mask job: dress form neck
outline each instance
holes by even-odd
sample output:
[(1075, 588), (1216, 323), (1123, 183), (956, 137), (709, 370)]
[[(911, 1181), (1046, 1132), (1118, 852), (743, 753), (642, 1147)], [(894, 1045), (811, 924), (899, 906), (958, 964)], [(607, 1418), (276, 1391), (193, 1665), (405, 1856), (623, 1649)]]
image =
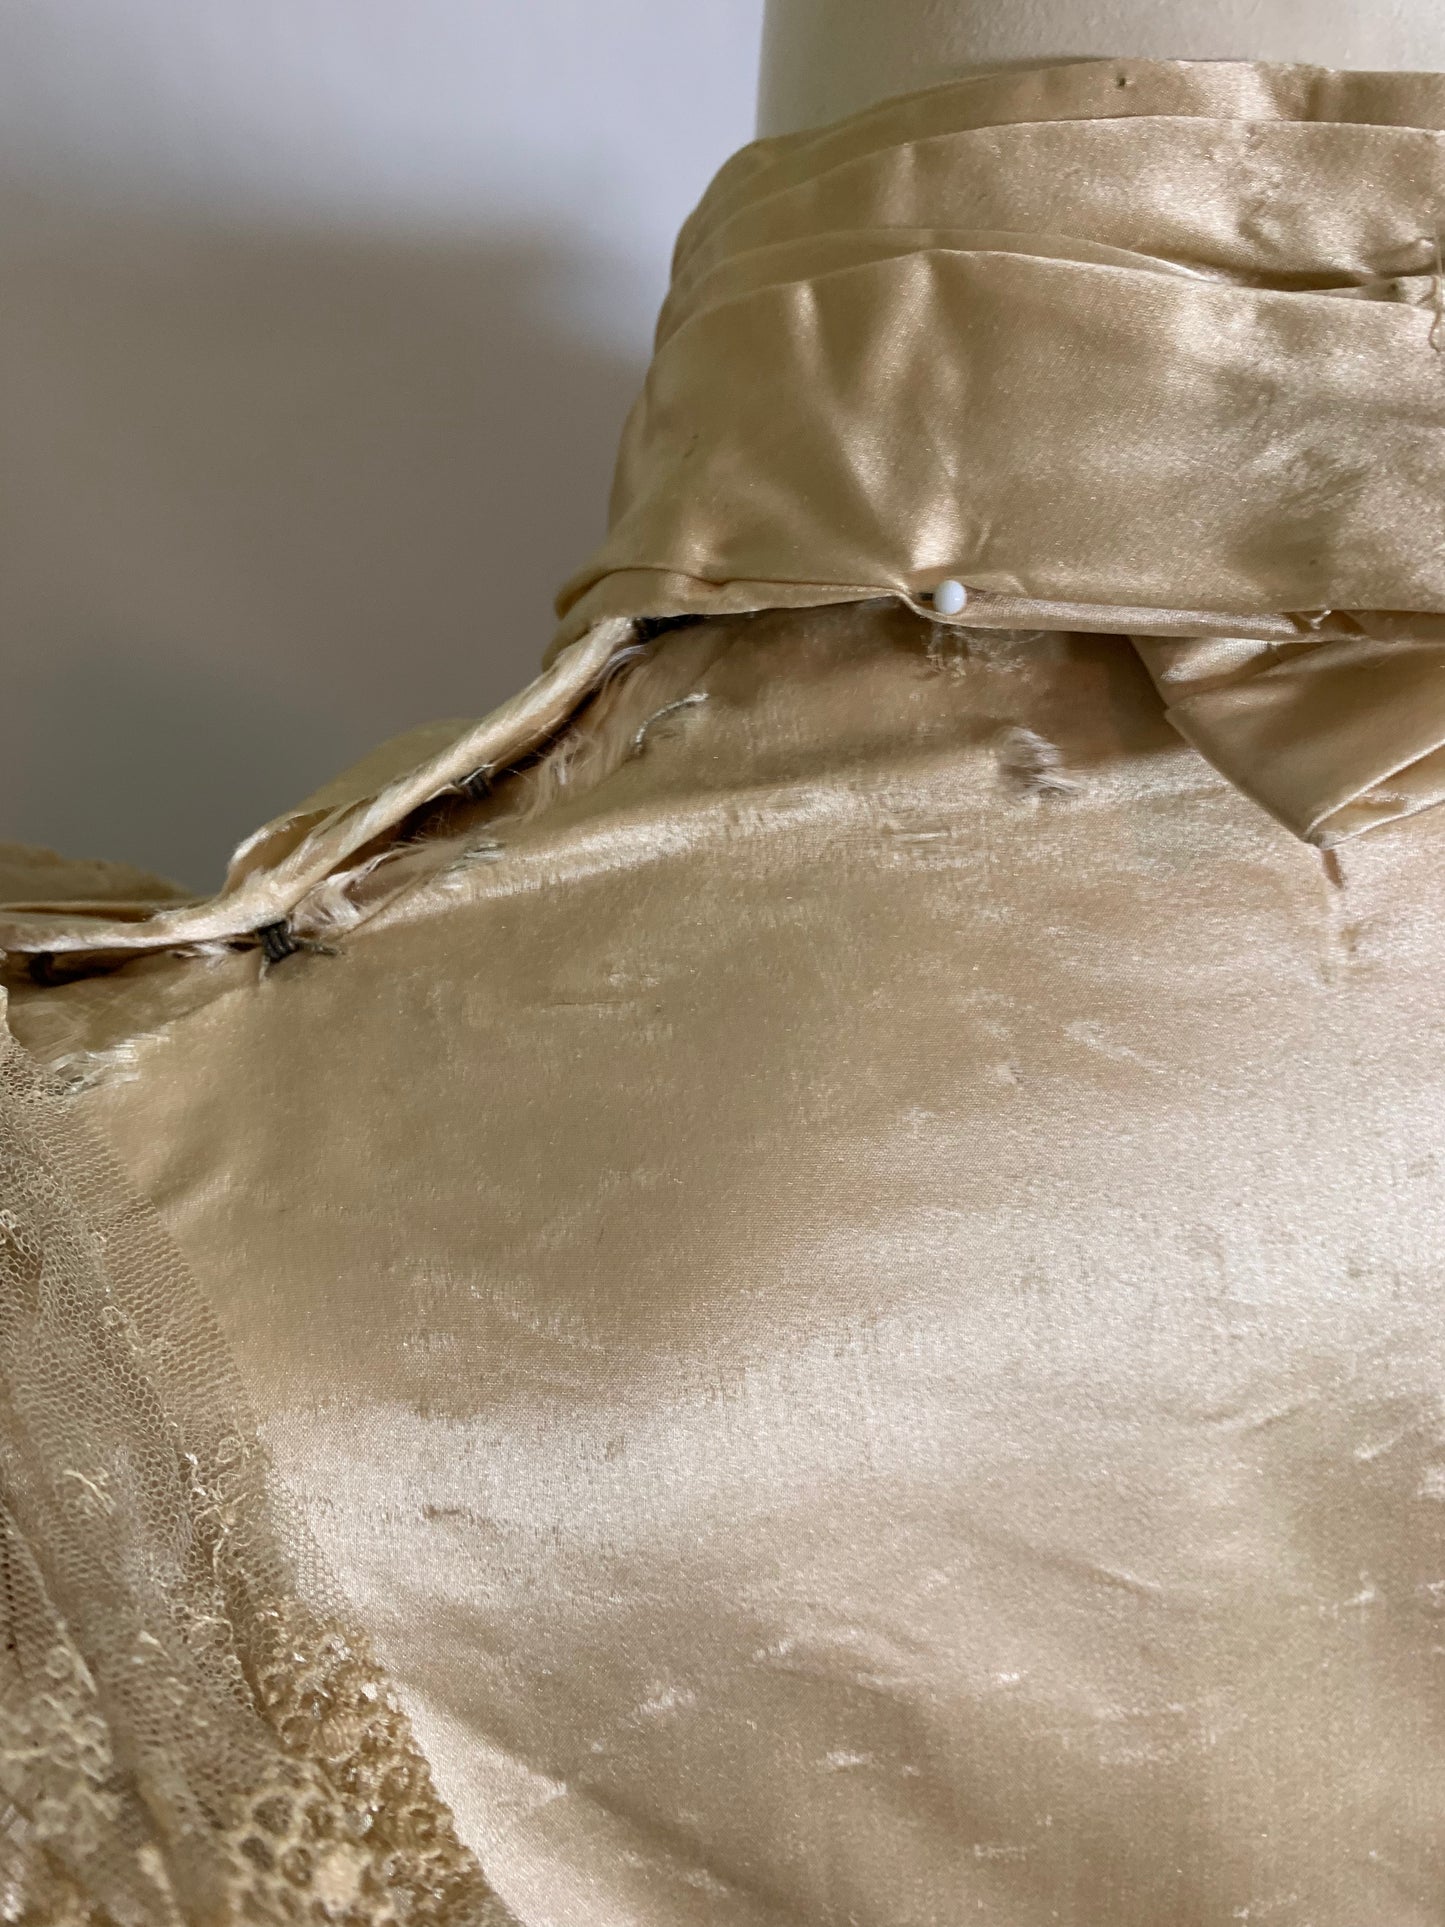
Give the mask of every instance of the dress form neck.
[(982, 69), (1109, 57), (1298, 62), (1353, 69), (1445, 70), (1445, 9), (1432, 0), (1228, 0), (1038, 0), (767, 0), (757, 130), (766, 135), (821, 124), (893, 95), (927, 87)]

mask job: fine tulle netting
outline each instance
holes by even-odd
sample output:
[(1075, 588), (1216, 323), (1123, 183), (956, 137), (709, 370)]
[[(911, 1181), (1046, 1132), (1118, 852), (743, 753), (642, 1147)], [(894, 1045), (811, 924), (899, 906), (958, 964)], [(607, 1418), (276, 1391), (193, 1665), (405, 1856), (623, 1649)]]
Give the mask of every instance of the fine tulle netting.
[(218, 1328), (155, 1216), (103, 1149), (68, 1116), (66, 1099), (7, 1035), (0, 1035), (0, 1921), (28, 1927), (230, 1927), (230, 1923), (344, 1923), (348, 1927), (499, 1927), (510, 1918), (460, 1839), (373, 1654), (348, 1624), (301, 1532), (278, 1505), (247, 1405)]

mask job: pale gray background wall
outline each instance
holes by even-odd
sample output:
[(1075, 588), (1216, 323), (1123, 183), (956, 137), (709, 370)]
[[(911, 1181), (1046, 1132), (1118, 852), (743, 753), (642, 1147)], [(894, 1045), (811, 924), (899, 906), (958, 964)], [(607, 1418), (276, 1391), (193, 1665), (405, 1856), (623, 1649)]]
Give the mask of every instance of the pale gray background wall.
[(531, 675), (549, 633), (551, 593), (599, 535), (616, 433), (640, 376), (675, 229), (720, 160), (752, 134), (762, 0), (49, 0), (0, 0), (0, 837), (144, 863), (200, 888), (214, 885), (233, 842), (383, 737), (424, 719), (481, 714)]

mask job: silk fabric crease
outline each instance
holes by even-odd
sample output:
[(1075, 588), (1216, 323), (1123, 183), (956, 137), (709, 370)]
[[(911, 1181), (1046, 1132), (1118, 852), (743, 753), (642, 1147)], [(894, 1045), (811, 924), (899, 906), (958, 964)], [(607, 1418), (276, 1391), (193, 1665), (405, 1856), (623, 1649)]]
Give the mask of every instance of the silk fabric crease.
[[(1230, 1927), (1445, 1927), (1445, 999), (1445, 571), (1441, 228), (1445, 77), (1118, 60), (994, 76), (933, 90), (734, 156), (683, 230), (648, 381), (623, 438), (608, 539), (560, 597), (561, 630), (541, 677), (493, 717), (403, 737), (251, 837), (211, 900), (105, 866), (0, 849), (11, 1056), (0, 1107), (16, 1169), (71, 1173), (68, 1285), (67, 1372), (132, 1341), (148, 1391), (147, 1530), (175, 1443), (173, 1544), (214, 1531), (184, 1454), (251, 1467), (232, 1603), (263, 1540), (269, 1609), (345, 1659), (424, 1820), (398, 1832), (340, 1721), (318, 1767), (281, 1719), (264, 1747), (338, 1788), (350, 1870), (288, 1914), (283, 1864), (249, 1915), (173, 1832), (236, 1793), (157, 1789), (111, 1671), (84, 1648), (116, 1589), (37, 1528), (87, 1493), (117, 1535), (133, 1457), (118, 1418), (58, 1459), (0, 1382), (0, 1516), (96, 1690), (114, 1851), (62, 1869), (15, 1742), (27, 1685), (0, 1670), (0, 1799), (12, 1808), (0, 1896), (70, 1879), (80, 1922), (128, 1921), (116, 1855), (171, 1885), (178, 1920), (500, 1921), (531, 1927)], [(143, 1248), (203, 1332), (172, 1424), (176, 1355), (145, 1350)], [(270, 1718), (241, 1623), (217, 1662), (248, 1730)], [(959, 616), (937, 619), (927, 593), (945, 575), (970, 589)], [(39, 1316), (33, 1283), (0, 1300), (12, 1321)]]

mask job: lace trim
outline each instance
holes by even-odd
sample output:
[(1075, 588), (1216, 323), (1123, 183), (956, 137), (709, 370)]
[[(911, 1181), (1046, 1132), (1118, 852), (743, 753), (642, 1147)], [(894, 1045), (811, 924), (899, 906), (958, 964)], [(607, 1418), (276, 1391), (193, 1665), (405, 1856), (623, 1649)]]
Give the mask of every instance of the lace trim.
[(0, 1921), (22, 1927), (215, 1927), (326, 1922), (351, 1927), (501, 1927), (511, 1920), (461, 1841), (376, 1657), (348, 1621), (297, 1521), (285, 1515), (221, 1335), (156, 1217), (108, 1156), (75, 1125), (60, 1095), (7, 1035), (0, 1037)]

